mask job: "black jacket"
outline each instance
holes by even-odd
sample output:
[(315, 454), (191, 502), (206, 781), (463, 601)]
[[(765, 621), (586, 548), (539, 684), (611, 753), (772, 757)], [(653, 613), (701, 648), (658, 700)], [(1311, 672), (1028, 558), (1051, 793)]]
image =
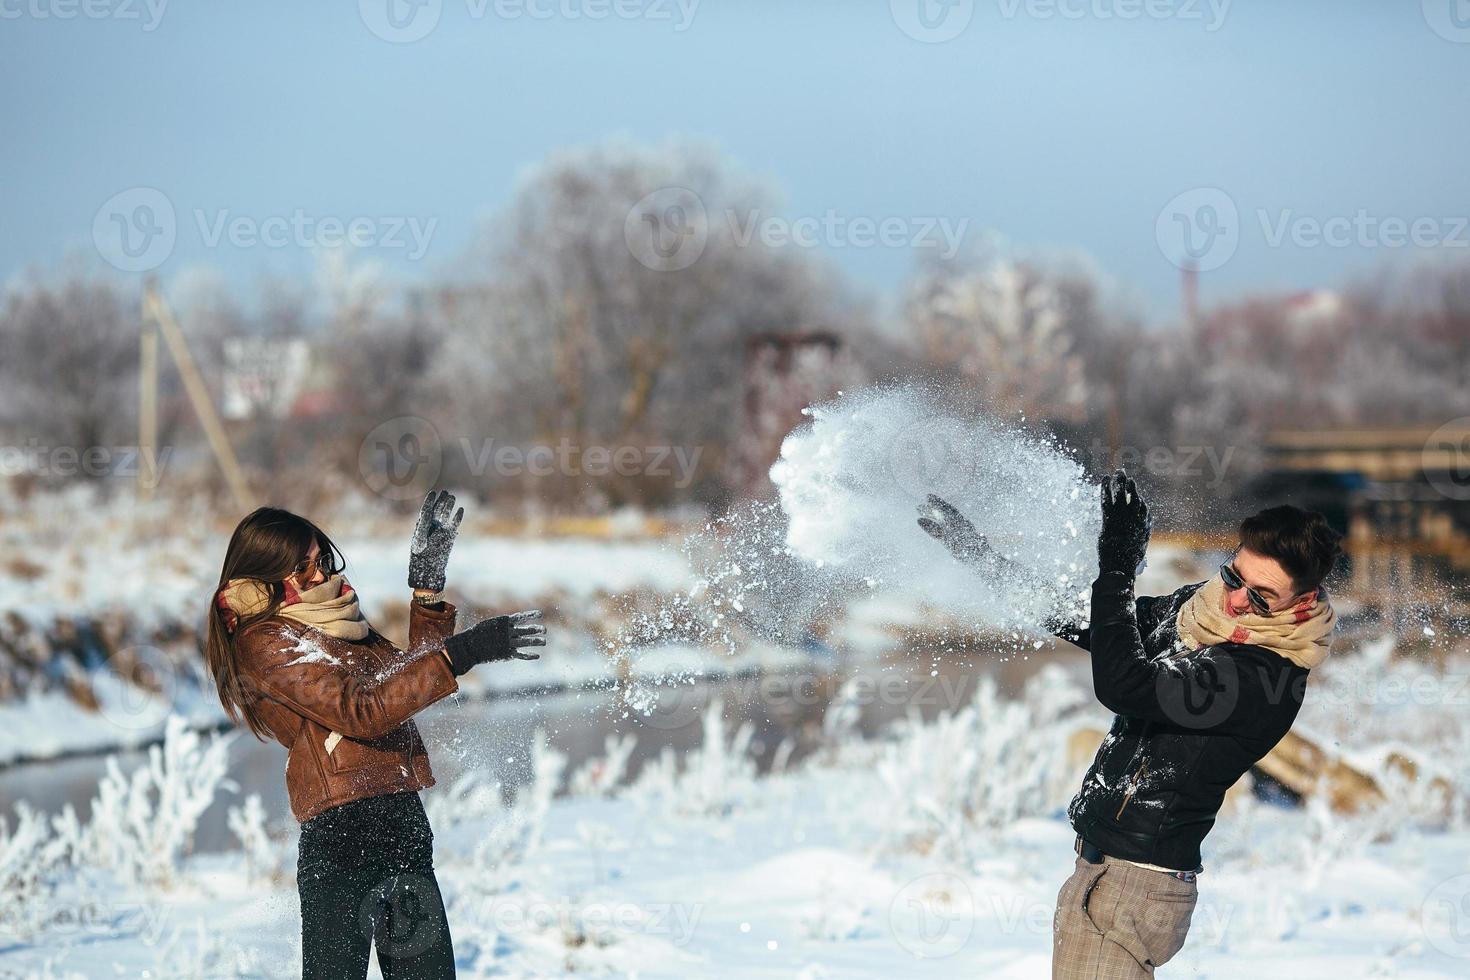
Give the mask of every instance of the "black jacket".
[(1226, 791), (1288, 732), (1300, 708), (1309, 671), (1260, 646), (1228, 643), (1189, 652), (1179, 640), (1176, 620), (1179, 609), (1203, 583), (1187, 586), (1169, 596), (1133, 598), (1133, 577), (1108, 571), (1093, 584), (1090, 629), (1057, 632), (1090, 651), (1095, 693), (1099, 701), (1117, 715), (1068, 811), (1073, 827), (1082, 837), (1112, 857), (1182, 870), (1200, 866), (1200, 844), (1211, 828)]

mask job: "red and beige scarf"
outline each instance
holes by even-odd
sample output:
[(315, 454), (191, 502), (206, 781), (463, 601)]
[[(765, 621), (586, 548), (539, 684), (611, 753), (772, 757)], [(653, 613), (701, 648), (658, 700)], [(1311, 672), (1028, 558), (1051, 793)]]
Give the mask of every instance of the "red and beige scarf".
[[(313, 627), (340, 639), (355, 641), (365, 639), (371, 627), (361, 612), (356, 594), (342, 574), (335, 574), (319, 585), (299, 592), (288, 580), (285, 584), (285, 597), (278, 611), (278, 615)], [(233, 631), (241, 619), (258, 613), (268, 607), (271, 593), (266, 585), (254, 579), (231, 579), (216, 595), (216, 604), (223, 612), (227, 628)]]
[(1280, 612), (1262, 616), (1250, 611), (1238, 616), (1227, 616), (1224, 610), (1226, 590), (1223, 580), (1217, 575), (1207, 582), (1181, 607), (1177, 620), (1179, 637), (1190, 650), (1228, 642), (1260, 646), (1307, 669), (1312, 669), (1324, 662), (1330, 652), (1335, 616), (1324, 589), (1318, 589), (1306, 594), (1293, 606)]

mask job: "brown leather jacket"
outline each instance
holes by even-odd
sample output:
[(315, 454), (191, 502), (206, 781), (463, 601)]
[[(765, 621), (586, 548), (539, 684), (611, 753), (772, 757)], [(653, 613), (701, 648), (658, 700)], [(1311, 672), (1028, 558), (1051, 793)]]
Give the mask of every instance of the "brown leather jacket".
[(411, 602), (408, 652), (402, 651), (373, 629), (363, 641), (347, 641), (275, 615), (247, 626), (234, 639), (245, 696), (255, 699), (257, 715), (275, 738), (289, 750), (285, 776), (292, 812), (301, 823), (328, 809), (357, 799), (426, 788), (435, 784), (427, 752), (411, 716), (459, 689), (441, 648), (456, 624), (456, 608), (446, 602), (436, 611)]

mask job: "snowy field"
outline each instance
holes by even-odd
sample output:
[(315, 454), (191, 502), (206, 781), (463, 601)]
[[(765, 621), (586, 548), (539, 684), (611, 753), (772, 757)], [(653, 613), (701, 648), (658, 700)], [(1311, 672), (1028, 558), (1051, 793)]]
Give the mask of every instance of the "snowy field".
[[(1046, 977), (1054, 898), (1073, 861), (1065, 807), (1108, 719), (1071, 660), (1010, 627), (998, 631), (1012, 679), (977, 655), (973, 637), (945, 640), (946, 606), (929, 595), (933, 577), (954, 575), (922, 536), (891, 535), (900, 559), (928, 577), (870, 579), (822, 607), (813, 644), (763, 642), (741, 619), (745, 603), (781, 606), (767, 538), (734, 534), (716, 557), (635, 532), (596, 538), (497, 537), (488, 524), (465, 531), (448, 573), (467, 616), (540, 604), (557, 630), (554, 657), (469, 677), (469, 695), (536, 691), (502, 703), (524, 709), (525, 763), (477, 765), (475, 732), (429, 744), (445, 782), (426, 792), (460, 976)], [(112, 760), (93, 792), (41, 814), (24, 799), (0, 799), (0, 977), (282, 977), (299, 970), (299, 915), (294, 878), (296, 829), (282, 806), (238, 790), (229, 739), (199, 733), (221, 717), (209, 689), (198, 690), (193, 629), (229, 529), (163, 502), (94, 509), (80, 496), (55, 495), (26, 504), (25, 519), (0, 523), (0, 541), (15, 556), (0, 577), (0, 611), (21, 637), (73, 616), (125, 623), (157, 655), (161, 690), (145, 694), (95, 666), (86, 677), (96, 708), (81, 705), (66, 674), (44, 673), (45, 691), (0, 704), (0, 760), (164, 740), (141, 762)], [(1470, 975), (1470, 787), (1470, 662), (1450, 637), (1350, 643), (1314, 674), (1296, 730), (1382, 788), (1382, 800), (1349, 813), (1316, 794), (1297, 807), (1271, 791), (1233, 793), (1206, 845), (1200, 904), (1186, 949), (1161, 976), (1458, 977)], [(348, 505), (329, 521), (370, 616), (391, 631), (402, 608), (406, 522), (375, 508)], [(769, 677), (788, 670), (848, 682), (822, 696), (781, 744), (762, 743), (751, 720), (781, 713), (763, 691), (754, 708), (689, 700), (687, 680), (721, 674)], [(1138, 591), (1156, 595), (1207, 575), (1219, 558), (1155, 546)], [(585, 722), (601, 754), (570, 764), (553, 736)], [(615, 681), (628, 714), (607, 729), (609, 698), (557, 693)], [(911, 684), (883, 692), (886, 678), (939, 682), (940, 704), (921, 706)], [(201, 828), (228, 812), (229, 850), (205, 850)], [(559, 703), (559, 729), (544, 737), (531, 727)], [(1067, 593), (1091, 573), (1069, 568), (1056, 587)], [(975, 665), (961, 698), (942, 686)]]
[[(1079, 772), (1065, 749), (1070, 732), (1105, 720), (1099, 708), (1059, 670), (1047, 669), (1010, 701), (983, 684), (973, 705), (926, 723), (899, 725), (877, 741), (855, 739), (849, 729), (865, 693), (851, 684), (825, 714), (824, 748), (800, 764), (757, 778), (746, 728), (730, 730), (717, 703), (702, 714), (703, 746), (679, 759), (670, 751), (625, 779), (631, 738), (609, 739), (607, 755), (570, 772), (556, 751), (540, 747), (512, 806), (472, 777), (425, 793), (436, 835), (436, 856), (461, 976), (1041, 977), (1047, 974), (1052, 902), (1071, 865), (1071, 836), (1061, 811)], [(229, 792), (223, 746), (176, 727), (149, 767), (105, 779), (89, 821), (19, 815), (0, 842), (0, 976), (285, 976), (299, 968), (293, 834)], [(1186, 949), (1161, 976), (1461, 977), (1470, 969), (1470, 830), (1461, 802), (1445, 810), (1422, 794), (1394, 793), (1391, 803), (1356, 816), (1335, 813), (1319, 800), (1295, 809), (1240, 794), (1207, 841), (1199, 907)], [(1303, 723), (1321, 732), (1342, 728), (1344, 754), (1424, 725), (1438, 733), (1423, 759), (1430, 775), (1464, 780), (1470, 729), (1457, 674), (1393, 663), (1386, 644), (1336, 663), (1310, 697)], [(239, 852), (190, 856), (192, 822), (217, 796), (230, 805)]]

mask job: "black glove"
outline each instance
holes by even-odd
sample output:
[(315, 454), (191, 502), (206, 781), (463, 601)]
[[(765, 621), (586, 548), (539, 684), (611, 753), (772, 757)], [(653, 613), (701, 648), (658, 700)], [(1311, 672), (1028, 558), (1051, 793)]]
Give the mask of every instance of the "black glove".
[(1142, 564), (1150, 537), (1151, 521), (1148, 507), (1132, 479), (1120, 468), (1102, 483), (1101, 491), (1102, 528), (1099, 536), (1098, 555), (1100, 572), (1119, 571), (1134, 577)]
[(445, 575), (450, 552), (464, 513), (463, 508), (454, 511), (455, 497), (447, 491), (431, 491), (424, 500), (412, 539), (408, 583), (414, 589), (438, 592), (445, 588)]
[(539, 654), (527, 654), (520, 652), (523, 648), (545, 646), (546, 629), (544, 625), (518, 625), (540, 619), (542, 614), (538, 609), (483, 620), (471, 628), (448, 638), (445, 645), (455, 676), (461, 676), (480, 663), (511, 659), (532, 660), (539, 659)]
[(965, 564), (979, 565), (994, 553), (984, 536), (979, 533), (971, 521), (949, 503), (936, 495), (929, 493), (926, 503), (918, 506), (919, 517), (918, 524), (927, 533), (944, 544), (954, 557)]

